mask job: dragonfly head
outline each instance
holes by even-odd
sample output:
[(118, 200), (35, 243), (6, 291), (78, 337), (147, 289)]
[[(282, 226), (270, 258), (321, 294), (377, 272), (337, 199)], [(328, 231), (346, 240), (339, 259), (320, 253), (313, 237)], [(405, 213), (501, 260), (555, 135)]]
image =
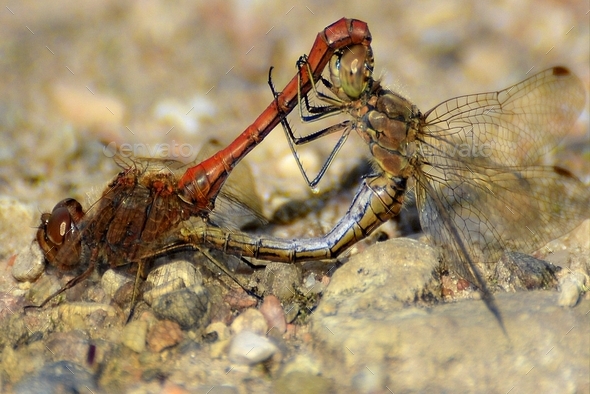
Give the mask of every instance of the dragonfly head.
[(371, 89), (372, 76), (374, 65), (374, 59), (371, 47), (363, 45), (351, 45), (336, 52), (332, 57), (329, 64), (330, 78), (333, 85), (333, 91), (340, 99), (347, 100), (356, 100), (364, 93)]
[(54, 207), (51, 213), (43, 213), (41, 217), (41, 224), (37, 232), (36, 238), (39, 245), (44, 252), (47, 261), (61, 270), (66, 270), (70, 269), (79, 262), (80, 256), (80, 249), (79, 224), (84, 215), (84, 212), (79, 202), (74, 199), (69, 198), (61, 201)]

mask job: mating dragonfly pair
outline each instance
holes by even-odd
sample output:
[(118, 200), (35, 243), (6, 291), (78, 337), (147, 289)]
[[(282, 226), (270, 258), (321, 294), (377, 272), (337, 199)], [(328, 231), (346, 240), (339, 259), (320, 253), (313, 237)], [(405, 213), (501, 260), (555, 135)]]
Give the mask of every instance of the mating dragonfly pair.
[[(483, 291), (485, 301), (494, 314), (499, 316), (479, 264), (494, 264), (505, 251), (531, 252), (574, 228), (589, 215), (590, 190), (564, 168), (539, 166), (537, 161), (566, 135), (584, 107), (586, 93), (581, 81), (564, 67), (553, 67), (501, 91), (463, 96), (450, 99), (423, 113), (412, 103), (373, 79), (372, 37), (365, 22), (342, 18), (319, 33), (308, 55), (298, 60), (298, 73), (274, 99), (265, 111), (231, 145), (188, 170), (177, 162), (152, 159), (119, 161), (123, 171), (111, 182), (99, 201), (85, 212), (77, 201), (68, 198), (57, 204), (51, 214), (44, 214), (36, 237), (49, 263), (63, 270), (87, 263), (87, 271), (69, 282), (60, 292), (86, 278), (99, 262), (106, 261), (112, 266), (139, 264), (138, 273), (148, 259), (184, 249), (214, 248), (229, 254), (271, 261), (291, 262), (334, 258), (399, 213), (409, 188), (414, 188), (422, 228), (440, 250), (446, 265)], [(373, 172), (365, 177), (348, 211), (329, 233), (319, 238), (289, 240), (249, 235), (211, 224), (181, 231), (180, 226), (192, 217), (211, 218), (217, 198), (228, 176), (239, 161), (280, 123), (283, 127), (289, 144), (307, 183), (314, 188), (353, 129), (367, 143), (375, 164)], [(311, 181), (299, 161), (295, 147), (337, 132), (343, 133), (317, 176)], [(350, 119), (306, 136), (296, 137), (285, 118), (298, 105), (302, 120), (310, 122), (337, 113), (347, 114)], [(317, 107), (310, 104), (311, 94), (325, 105)]]

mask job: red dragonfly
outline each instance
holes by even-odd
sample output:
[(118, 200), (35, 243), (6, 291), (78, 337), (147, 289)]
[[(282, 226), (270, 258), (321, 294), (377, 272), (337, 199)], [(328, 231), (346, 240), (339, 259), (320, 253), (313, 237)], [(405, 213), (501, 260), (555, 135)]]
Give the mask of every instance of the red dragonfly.
[(365, 22), (342, 18), (319, 33), (310, 52), (308, 74), (299, 72), (256, 120), (231, 144), (209, 158), (190, 168), (171, 160), (125, 160), (120, 157), (116, 160), (123, 169), (103, 193), (102, 198), (85, 213), (76, 199), (66, 199), (58, 203), (51, 213), (43, 214), (37, 236), (37, 242), (45, 253), (47, 261), (61, 270), (69, 270), (78, 266), (81, 261), (89, 260), (89, 267), (43, 303), (88, 277), (100, 260), (107, 260), (111, 266), (138, 263), (138, 277), (142, 272), (145, 261), (166, 253), (168, 238), (179, 225), (191, 217), (209, 218), (212, 213), (221, 188), (238, 162), (270, 133), (297, 104), (299, 95), (310, 92), (312, 79), (317, 79), (335, 52), (350, 45), (370, 46), (371, 35)]
[(181, 193), (181, 198), (188, 203), (192, 204), (202, 217), (207, 217), (214, 207), (216, 197), (228, 176), (241, 159), (267, 136), (298, 103), (300, 96), (304, 96), (311, 90), (313, 81), (319, 79), (329, 61), (337, 51), (352, 45), (359, 45), (367, 47), (371, 44), (372, 37), (366, 23), (358, 20), (342, 18), (329, 26), (319, 33), (306, 60), (308, 66), (304, 72), (299, 72), (276, 97), (262, 114), (228, 146), (192, 168), (188, 169), (177, 185)]

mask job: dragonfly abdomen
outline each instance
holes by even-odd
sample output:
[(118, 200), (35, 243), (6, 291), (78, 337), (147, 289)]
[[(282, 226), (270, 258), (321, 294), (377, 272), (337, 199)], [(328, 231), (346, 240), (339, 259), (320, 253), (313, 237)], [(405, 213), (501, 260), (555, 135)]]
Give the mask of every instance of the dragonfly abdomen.
[(354, 199), (348, 211), (329, 233), (322, 237), (306, 239), (283, 239), (271, 237), (263, 237), (240, 233), (212, 227), (202, 227), (187, 232), (185, 241), (190, 244), (215, 248), (228, 254), (259, 259), (268, 261), (287, 262), (332, 259), (338, 256), (354, 244), (367, 236), (382, 224), (398, 214), (401, 209), (406, 186), (406, 178), (391, 178), (382, 175), (366, 179)]

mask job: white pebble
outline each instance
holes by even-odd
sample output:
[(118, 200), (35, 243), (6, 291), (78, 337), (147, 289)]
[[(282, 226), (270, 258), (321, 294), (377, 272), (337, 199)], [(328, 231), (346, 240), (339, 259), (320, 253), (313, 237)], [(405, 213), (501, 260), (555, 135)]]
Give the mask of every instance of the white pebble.
[(233, 338), (229, 350), (229, 357), (232, 362), (249, 365), (253, 365), (268, 359), (275, 353), (278, 349), (270, 340), (266, 338), (249, 331), (242, 331)]
[(234, 320), (231, 325), (232, 332), (237, 334), (243, 331), (247, 331), (263, 335), (265, 335), (268, 328), (266, 320), (261, 312), (255, 309), (251, 308), (246, 310), (238, 316)]

